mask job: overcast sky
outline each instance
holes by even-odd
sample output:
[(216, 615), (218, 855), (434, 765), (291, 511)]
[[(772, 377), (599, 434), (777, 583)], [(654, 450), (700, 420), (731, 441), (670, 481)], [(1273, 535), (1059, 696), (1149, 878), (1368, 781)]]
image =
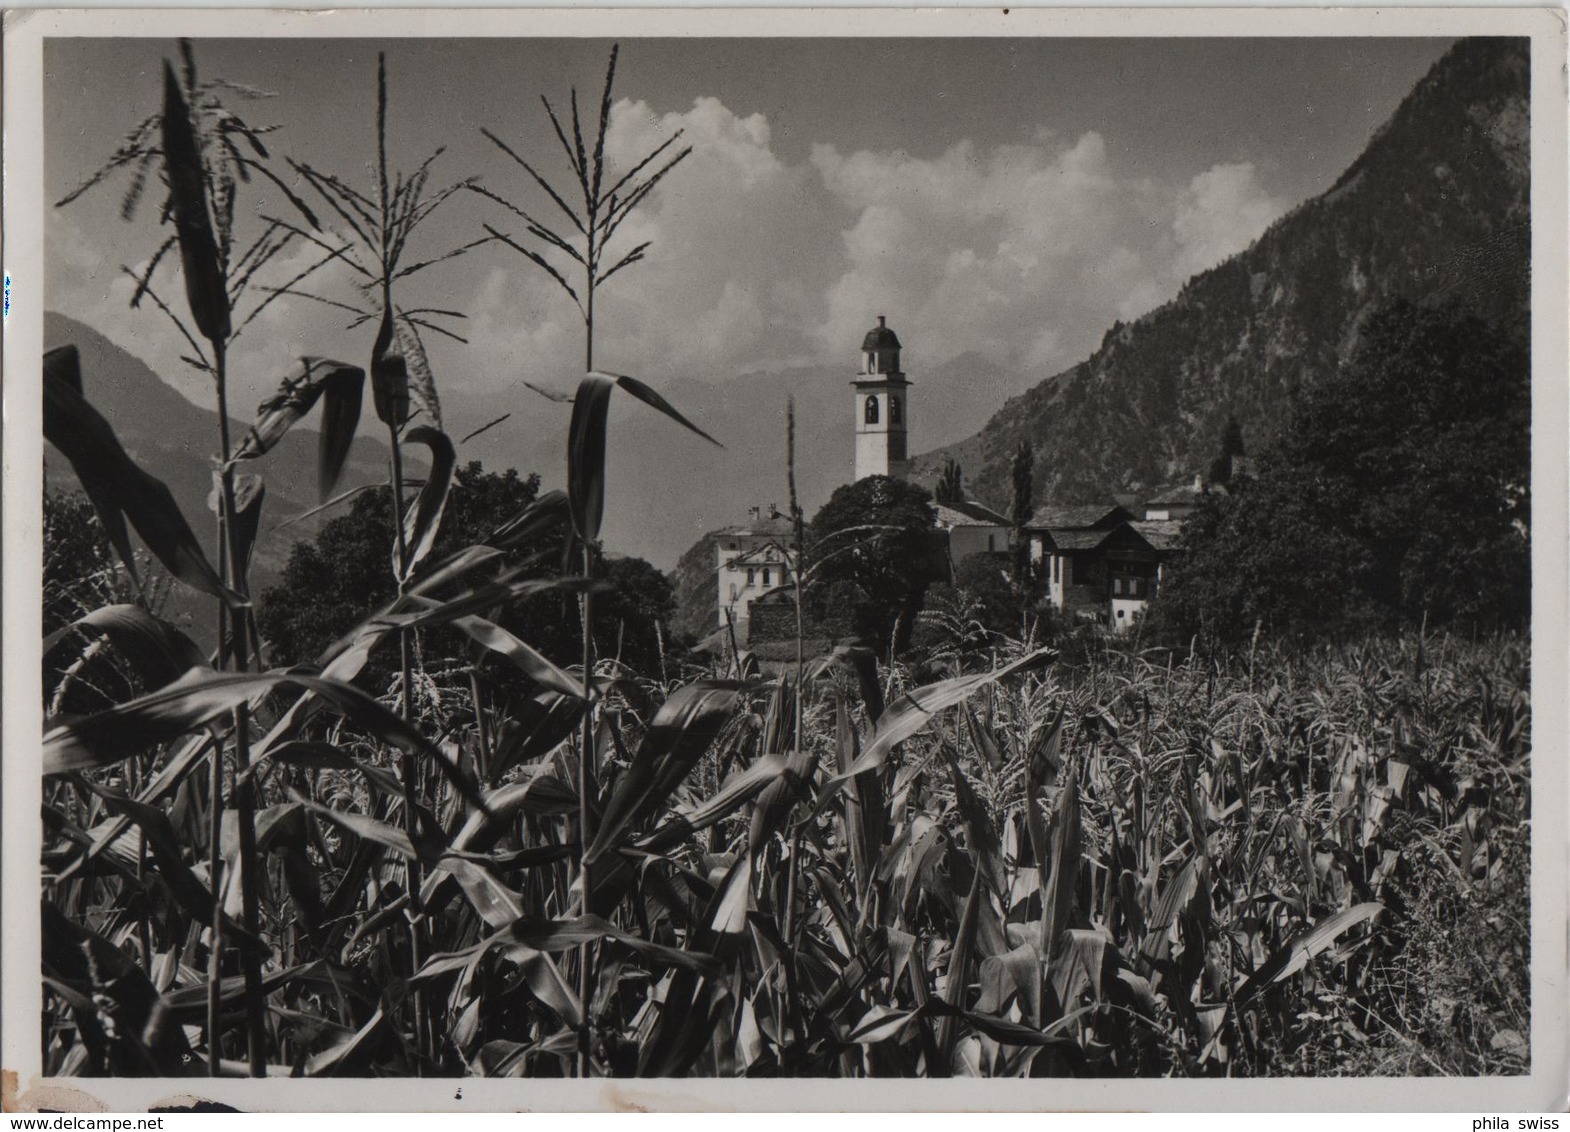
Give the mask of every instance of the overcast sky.
[[(650, 258), (607, 285), (596, 358), (602, 367), (667, 379), (682, 375), (721, 383), (732, 373), (848, 360), (873, 317), (885, 313), (907, 344), (907, 371), (973, 350), (1014, 369), (1053, 373), (1086, 357), (1114, 320), (1134, 318), (1173, 296), (1185, 278), (1243, 248), (1285, 211), (1330, 186), (1450, 41), (1370, 39), (1319, 40), (640, 40), (623, 44), (608, 154), (621, 167), (680, 127), (696, 150), (624, 230), (625, 247), (651, 238)], [(557, 176), (567, 175), (538, 96), (562, 102), (576, 83), (587, 113), (596, 105), (609, 42), (598, 40), (200, 40), (200, 72), (277, 92), (269, 101), (237, 104), (253, 123), (279, 124), (270, 148), (369, 186), (377, 48), (389, 54), (392, 158), (406, 169), (443, 144), (437, 182), (469, 175), (532, 209), (549, 210), (521, 172), (479, 135), (484, 125)], [(514, 251), (489, 247), (411, 280), (402, 304), (465, 309), (471, 347), (441, 346), (433, 354), (439, 384), (501, 391), (522, 378), (569, 388), (582, 361), (578, 312)], [(48, 306), (93, 324), (207, 404), (211, 395), (179, 365), (177, 340), (155, 310), (126, 311), (130, 288), (117, 266), (142, 262), (160, 242), (152, 207), (127, 224), (117, 217), (123, 178), (48, 216)], [(160, 40), (51, 40), (46, 47), (46, 189), (54, 201), (100, 164), (130, 127), (159, 107), (159, 63), (176, 45)], [(238, 405), (254, 404), (301, 352), (363, 362), (372, 342), (366, 330), (345, 336), (339, 312), (299, 301), (278, 303), (244, 334), (233, 359)], [(418, 236), (417, 259), (482, 234), (481, 223), (516, 229), (500, 206), (464, 193)], [(275, 188), (244, 186), (241, 215), (288, 209)], [(328, 271), (314, 285), (319, 292), (353, 301), (347, 271)], [(178, 298), (172, 261), (164, 285)]]

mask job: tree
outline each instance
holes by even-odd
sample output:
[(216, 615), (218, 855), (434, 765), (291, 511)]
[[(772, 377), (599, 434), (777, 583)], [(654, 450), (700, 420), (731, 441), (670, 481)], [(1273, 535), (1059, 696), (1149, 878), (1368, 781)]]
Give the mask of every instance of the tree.
[(951, 457), (947, 457), (934, 493), (936, 501), (940, 503), (960, 502), (964, 500), (963, 473), (960, 464)]
[(966, 556), (955, 566), (953, 587), (973, 603), (977, 620), (987, 629), (995, 632), (1020, 631), (1020, 607), (1018, 591), (1011, 581), (1008, 560), (997, 553), (981, 552)]
[(1229, 415), (1222, 433), (1219, 457), (1210, 464), (1208, 478), (1211, 483), (1226, 486), (1230, 485), (1236, 472), (1235, 463), (1236, 458), (1244, 456), (1245, 452), (1242, 430), (1235, 417)]
[(1162, 620), (1185, 632), (1202, 631), (1220, 642), (1244, 638), (1261, 619), (1277, 632), (1320, 634), (1424, 622), (1482, 629), (1523, 627), (1530, 613), (1530, 370), (1525, 343), (1451, 304), (1427, 308), (1400, 301), (1372, 315), (1350, 360), (1331, 378), (1298, 392), (1285, 429), (1259, 457), (1257, 472), (1230, 496), (1206, 500), (1184, 531), (1187, 550), (1159, 602)]
[(121, 601), (115, 553), (90, 501), (82, 493), (52, 494), (46, 492), (43, 497), (43, 632), (46, 637), (99, 607)]
[[(315, 540), (295, 544), (280, 584), (264, 592), (258, 606), (258, 620), (275, 664), (307, 663), (375, 608), (392, 599), (396, 592), (388, 566), (392, 534), (389, 492), (380, 485), (357, 496), (350, 513), (327, 522)], [(673, 590), (664, 575), (642, 559), (624, 558), (611, 561), (605, 575), (612, 588), (598, 601), (593, 632), (599, 655), (614, 656), (638, 671), (650, 671), (659, 658), (658, 631), (674, 612)], [(434, 563), (447, 554), (480, 541), (538, 497), (539, 476), (521, 476), (514, 470), (487, 473), (476, 460), (457, 471), (435, 548), (426, 563)], [(500, 624), (561, 665), (577, 663), (580, 647), (576, 598), (569, 594), (545, 594), (511, 604), (501, 615)], [(561, 572), (566, 531), (561, 528), (536, 544), (507, 552), (505, 560), (543, 578)], [(448, 630), (428, 637), (426, 667), (444, 657), (456, 663), (467, 654), (465, 639)], [(374, 657), (362, 681), (379, 690), (393, 674), (387, 659)], [(486, 669), (500, 681), (505, 669)]]
[(904, 648), (927, 586), (943, 576), (942, 555), (934, 540), (936, 515), (929, 493), (919, 486), (885, 476), (870, 476), (837, 489), (812, 520), (809, 536), (814, 585), (827, 588), (842, 580), (856, 584), (867, 597), (854, 614), (853, 629), (874, 639), (882, 649)]
[(633, 557), (616, 557), (607, 560), (603, 577), (611, 588), (596, 603), (594, 611), (597, 655), (614, 659), (640, 673), (656, 674), (663, 649), (661, 634), (668, 634), (668, 625), (676, 611), (675, 588), (670, 578), (644, 559)]
[(1013, 453), (1010, 464), (1012, 491), (1010, 519), (1013, 527), (1014, 549), (1014, 582), (1022, 598), (1029, 592), (1029, 550), (1025, 532), (1033, 513), (1034, 450), (1028, 440), (1021, 440)]

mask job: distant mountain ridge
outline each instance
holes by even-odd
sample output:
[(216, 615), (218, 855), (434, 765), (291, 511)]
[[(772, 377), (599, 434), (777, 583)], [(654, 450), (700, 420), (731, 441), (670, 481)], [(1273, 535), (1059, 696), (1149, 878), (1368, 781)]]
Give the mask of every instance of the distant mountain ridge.
[[(212, 561), (217, 562), (215, 521), (208, 505), (219, 446), (216, 411), (198, 407), (165, 382), (143, 362), (86, 324), (55, 312), (45, 312), (44, 348), (75, 344), (81, 359), (85, 397), (111, 424), (122, 445), (139, 465), (165, 482)], [(320, 522), (313, 518), (275, 532), (273, 527), (316, 506), (317, 434), (305, 418), (269, 454), (247, 464), (245, 470), (261, 474), (266, 485), (261, 532), (253, 558), (252, 588), (255, 593), (277, 581), (294, 542), (312, 536)], [(386, 478), (387, 448), (383, 443), (362, 435), (354, 442), (338, 491)], [(46, 490), (63, 492), (78, 486), (69, 464), (51, 448), (45, 448)], [(232, 443), (238, 444), (250, 426), (251, 419), (230, 417)], [(367, 392), (361, 427), (375, 419)]]
[[(657, 383), (662, 394), (725, 447), (710, 446), (628, 398), (613, 398), (608, 456), (606, 538), (609, 549), (643, 557), (666, 570), (704, 533), (745, 520), (750, 506), (787, 505), (786, 411), (792, 397), (797, 409), (797, 494), (809, 515), (853, 475), (854, 409), (851, 382), (856, 370), (859, 339), (847, 343), (842, 363), (742, 372), (717, 380), (694, 378)], [(488, 468), (516, 467), (521, 472), (539, 471), (548, 486), (564, 486), (565, 442), (570, 411), (520, 387), (515, 395), (478, 394), (452, 385), (442, 389), (444, 417), (455, 440), (509, 409), (513, 417), (460, 449), (460, 459), (480, 458)], [(953, 442), (981, 428), (999, 404), (1030, 386), (1031, 379), (970, 353), (928, 366), (914, 350), (904, 360), (913, 385), (910, 411), (913, 451)]]
[(1279, 219), (1249, 249), (1190, 279), (1177, 298), (1130, 324), (1115, 323), (1091, 358), (1011, 399), (974, 436), (917, 457), (915, 477), (931, 484), (950, 455), (961, 463), (970, 493), (995, 507), (1008, 506), (1010, 456), (1022, 439), (1035, 449), (1036, 502), (1086, 503), (1192, 476), (1215, 457), (1226, 418), (1235, 414), (1252, 446), (1281, 425), (1293, 387), (1334, 371), (1356, 342), (1359, 329), (1374, 308), (1393, 299), (1457, 299), (1476, 313), (1524, 330), (1529, 313), (1529, 61), (1527, 40), (1461, 40), (1431, 69), (1330, 190)]

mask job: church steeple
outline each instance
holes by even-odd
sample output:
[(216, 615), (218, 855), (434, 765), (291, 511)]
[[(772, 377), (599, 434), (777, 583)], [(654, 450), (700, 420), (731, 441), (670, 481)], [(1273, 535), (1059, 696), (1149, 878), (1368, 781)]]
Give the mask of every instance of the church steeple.
[(887, 327), (885, 316), (879, 315), (878, 326), (868, 331), (863, 340), (860, 375), (900, 375), (900, 343), (894, 332)]
[(907, 445), (909, 382), (900, 368), (900, 342), (892, 329), (888, 328), (885, 317), (880, 315), (877, 326), (867, 332), (862, 343), (858, 373), (854, 380), (856, 425), (855, 480), (875, 475), (903, 478), (908, 468)]

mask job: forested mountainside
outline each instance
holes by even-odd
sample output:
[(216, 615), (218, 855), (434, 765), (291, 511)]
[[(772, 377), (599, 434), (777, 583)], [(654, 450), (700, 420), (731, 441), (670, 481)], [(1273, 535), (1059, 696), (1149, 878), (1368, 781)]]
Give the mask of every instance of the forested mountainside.
[(994, 506), (1008, 505), (1010, 456), (1022, 438), (1034, 446), (1037, 501), (1084, 502), (1189, 477), (1213, 459), (1226, 418), (1235, 415), (1252, 445), (1279, 427), (1294, 387), (1328, 374), (1345, 358), (1371, 312), (1398, 297), (1424, 302), (1450, 298), (1524, 336), (1529, 312), (1529, 56), (1525, 39), (1462, 40), (1433, 67), (1330, 190), (1284, 216), (1247, 250), (1190, 280), (1174, 300), (1136, 321), (1110, 327), (1097, 351), (1085, 361), (1008, 401), (978, 435), (919, 457), (916, 474), (930, 483), (950, 455), (961, 461), (971, 495)]

